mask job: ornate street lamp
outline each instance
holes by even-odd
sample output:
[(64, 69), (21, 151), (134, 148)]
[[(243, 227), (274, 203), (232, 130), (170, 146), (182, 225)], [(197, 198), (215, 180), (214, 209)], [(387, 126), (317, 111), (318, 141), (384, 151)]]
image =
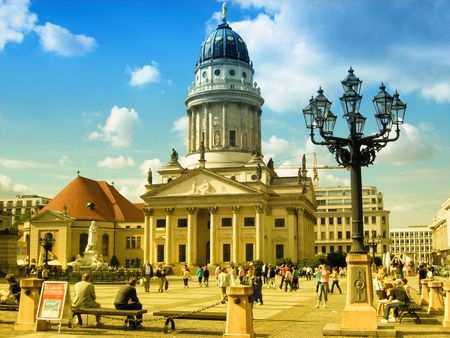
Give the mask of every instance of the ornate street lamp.
[(47, 265), (48, 263), (48, 252), (51, 251), (55, 243), (55, 238), (54, 238), (52, 233), (48, 232), (43, 237), (39, 239), (40, 245), (44, 248), (45, 252), (45, 256), (44, 265)]
[(381, 243), (382, 239), (382, 237), (381, 236), (376, 234), (376, 230), (372, 230), (371, 233), (370, 237), (369, 237), (365, 239), (365, 243), (371, 248), (372, 254), (372, 262), (373, 272), (376, 272), (376, 269), (375, 258), (378, 244)]
[[(383, 83), (380, 87), (380, 92), (374, 97), (373, 102), (376, 111), (375, 116), (379, 130), (375, 135), (364, 136), (364, 127), (366, 119), (359, 111), (362, 97), (360, 93), (362, 81), (356, 76), (351, 66), (346, 77), (342, 82), (344, 93), (340, 100), (349, 131), (349, 136), (345, 138), (338, 137), (333, 134), (336, 117), (330, 110), (332, 104), (324, 95), (321, 87), (318, 91), (318, 95), (310, 100), (308, 106), (303, 109), (304, 116), (307, 128), (310, 129), (310, 138), (314, 144), (327, 146), (330, 152), (334, 154), (337, 162), (341, 165), (351, 169), (352, 215), (352, 245), (351, 250), (347, 257), (349, 275), (347, 298), (347, 308), (343, 311), (356, 312), (356, 317), (351, 319), (344, 313), (343, 327), (347, 327), (349, 320), (355, 320), (356, 324), (349, 326), (353, 328), (363, 325), (357, 315), (358, 310), (355, 306), (366, 305), (372, 308), (372, 288), (370, 266), (370, 260), (364, 247), (362, 188), (361, 167), (373, 164), (377, 153), (389, 143), (398, 140), (400, 133), (400, 126), (403, 122), (406, 106), (400, 99), (396, 91), (393, 97), (387, 93)], [(374, 311), (374, 322), (367, 324), (372, 327), (376, 324), (376, 315)], [(316, 131), (321, 136), (321, 140), (316, 140)]]

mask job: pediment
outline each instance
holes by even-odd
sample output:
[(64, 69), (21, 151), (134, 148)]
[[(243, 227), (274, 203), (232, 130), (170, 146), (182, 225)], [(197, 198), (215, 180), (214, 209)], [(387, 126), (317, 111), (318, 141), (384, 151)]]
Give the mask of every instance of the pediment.
[(142, 196), (142, 198), (149, 197), (191, 196), (222, 195), (258, 194), (260, 192), (244, 184), (205, 170), (198, 170), (194, 172), (184, 175), (169, 183)]
[(40, 213), (34, 217), (32, 218), (31, 222), (53, 222), (64, 221), (71, 217), (69, 217), (58, 211), (48, 210), (47, 210), (42, 213)]

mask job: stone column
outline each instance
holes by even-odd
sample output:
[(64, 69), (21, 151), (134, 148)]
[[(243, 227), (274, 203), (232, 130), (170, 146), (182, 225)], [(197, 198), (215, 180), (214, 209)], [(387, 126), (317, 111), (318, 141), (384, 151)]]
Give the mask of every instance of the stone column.
[(240, 210), (240, 206), (232, 206), (232, 214), (233, 212), (232, 219), (232, 260), (236, 265), (239, 261), (239, 232), (238, 215)]
[(428, 305), (429, 303), (429, 290), (428, 283), (431, 281), (427, 279), (423, 279), (420, 281), (422, 285), (422, 291), (420, 305)]
[(294, 208), (287, 208), (288, 215), (287, 219), (288, 237), (288, 249), (286, 253), (285, 251), (285, 257), (290, 257), (294, 263), (297, 261), (295, 243), (295, 221), (296, 209)]
[(197, 222), (196, 213), (197, 209), (192, 207), (188, 207), (190, 208), (187, 208), (188, 216), (187, 242), (187, 261), (188, 265), (193, 265), (197, 263), (196, 260), (197, 255), (196, 250), (196, 236)]
[(252, 288), (248, 286), (239, 285), (237, 286), (231, 286), (227, 288), (228, 303), (226, 327), (224, 337), (241, 338), (251, 338), (256, 337), (253, 327), (252, 308), (248, 298), (252, 295)]
[(450, 282), (444, 282), (443, 285), (443, 290), (444, 290), (446, 294), (445, 301), (444, 311), (443, 326), (446, 327), (450, 327)]
[(164, 251), (165, 258), (165, 264), (170, 264), (172, 261), (171, 253), (172, 249), (170, 245), (172, 241), (171, 242), (171, 237), (172, 231), (170, 221), (171, 223), (171, 215), (173, 214), (174, 208), (165, 208), (166, 216), (165, 247), (164, 246), (165, 252)]
[(428, 283), (429, 291), (430, 291), (429, 296), (429, 304), (428, 313), (438, 313), (443, 312), (444, 308), (444, 305), (442, 291), (443, 282), (439, 281), (432, 281)]
[(217, 242), (217, 225), (215, 221), (216, 216), (214, 215), (217, 213), (218, 207), (209, 207), (208, 209), (210, 213), (210, 263), (211, 265), (216, 264), (216, 260)]
[(255, 205), (257, 206), (254, 206), (256, 212), (256, 216), (255, 220), (256, 226), (256, 259), (261, 259), (261, 261), (264, 257), (264, 216), (263, 214), (264, 210), (264, 206), (260, 205)]
[(144, 248), (143, 252), (144, 254), (143, 259), (143, 263), (147, 262), (148, 261), (152, 263), (152, 257), (153, 237), (153, 228), (152, 230), (153, 221), (152, 223), (153, 217), (153, 209), (148, 208), (144, 208), (143, 210), (145, 215), (144, 234)]

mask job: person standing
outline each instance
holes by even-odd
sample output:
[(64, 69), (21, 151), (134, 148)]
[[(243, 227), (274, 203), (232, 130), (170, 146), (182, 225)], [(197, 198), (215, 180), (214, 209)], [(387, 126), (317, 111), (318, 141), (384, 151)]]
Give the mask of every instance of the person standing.
[(422, 263), (419, 267), (418, 276), (418, 290), (419, 290), (418, 294), (421, 295), (422, 293), (422, 284), (421, 282), (422, 280), (427, 278), (427, 271), (424, 265)]
[(147, 261), (147, 262), (142, 268), (142, 273), (144, 277), (144, 282), (145, 292), (150, 292), (150, 281), (154, 274), (152, 265)]
[(191, 277), (190, 271), (189, 270), (186, 264), (185, 266), (182, 270), (182, 277), (184, 285), (185, 288), (189, 288), (189, 280)]
[(237, 280), (238, 276), (237, 275), (237, 271), (234, 265), (231, 265), (230, 270), (230, 282), (231, 286), (233, 286), (237, 285)]
[[(73, 307), (86, 308), (97, 308), (101, 306), (100, 303), (96, 302), (96, 297), (94, 285), (90, 281), (90, 273), (84, 273), (80, 282), (76, 283), (74, 288), (75, 290), (75, 295), (73, 303)], [(102, 324), (100, 315), (96, 315), (96, 325), (99, 326)], [(80, 314), (77, 315), (79, 325), (82, 325), (82, 319)]]
[(218, 285), (221, 290), (221, 295), (223, 304), (225, 302), (227, 298), (226, 291), (227, 287), (231, 286), (230, 285), (230, 279), (225, 267), (221, 268), (220, 267), (220, 271), (218, 275), (217, 281)]
[(273, 287), (273, 289), (276, 289), (276, 285), (275, 280), (276, 272), (273, 266), (271, 265), (269, 265), (268, 272), (268, 279), (269, 279), (267, 288)]
[(208, 268), (207, 265), (204, 265), (203, 270), (203, 283), (205, 287), (208, 287), (209, 285), (209, 279), (210, 273)]
[(342, 293), (342, 291), (339, 284), (339, 273), (337, 269), (338, 268), (334, 268), (332, 273), (330, 276), (332, 280), (331, 293), (335, 292), (334, 291), (334, 286), (336, 286), (340, 293), (341, 295)]
[(163, 293), (166, 288), (166, 272), (162, 265), (160, 264), (157, 269), (156, 274), (156, 275), (159, 279), (159, 287), (158, 292), (159, 292)]
[(293, 278), (290, 266), (285, 272), (284, 276), (285, 284), (285, 288), (284, 290), (286, 293), (289, 285), (290, 291), (291, 293), (293, 288), (292, 285), (292, 278)]
[(329, 280), (330, 272), (326, 264), (322, 265), (324, 266), (319, 267), (318, 272), (319, 277), (320, 275), (320, 278), (319, 283), (320, 281), (318, 296), (317, 302), (315, 308), (318, 308), (322, 299), (322, 294), (324, 299), (323, 307), (326, 308), (327, 306), (328, 295), (329, 283), (328, 285)]
[[(142, 305), (139, 300), (137, 296), (136, 288), (137, 278), (132, 277), (127, 284), (121, 287), (118, 292), (115, 299), (114, 303), (115, 309), (126, 310), (142, 310)], [(142, 314), (136, 316), (136, 324), (137, 324), (136, 328), (143, 328), (142, 323)], [(133, 316), (128, 316), (127, 320), (133, 319)]]

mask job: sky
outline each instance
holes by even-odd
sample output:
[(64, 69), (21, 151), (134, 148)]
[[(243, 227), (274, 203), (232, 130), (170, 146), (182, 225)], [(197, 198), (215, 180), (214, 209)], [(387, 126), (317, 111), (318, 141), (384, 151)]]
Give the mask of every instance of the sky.
[[(192, 83), (201, 44), (220, 21), (222, 1), (210, 0), (0, 0), (0, 197), (5, 198), (21, 194), (36, 194), (52, 198), (78, 175), (111, 183), (132, 202), (142, 202), (139, 197), (145, 190), (147, 171), (151, 167), (157, 180), (156, 171), (169, 161), (172, 147), (180, 153), (181, 163), (186, 152), (187, 122), (185, 100), (188, 88)], [(363, 185), (376, 187), (384, 195), (385, 209), (390, 210), (390, 226), (430, 225), (442, 203), (450, 197), (450, 43), (450, 2), (443, 0), (304, 0), (229, 0), (227, 4), (229, 24), (246, 42), (255, 72), (255, 79), (265, 100), (262, 118), (262, 152), (267, 160), (272, 156), (279, 175), (296, 175), (302, 154), (306, 154), (308, 168), (312, 167), (314, 152), (319, 166), (337, 166), (334, 158), (325, 147), (314, 146), (310, 141), (301, 110), (320, 86), (332, 104), (332, 110), (338, 117), (335, 132), (336, 136), (347, 137), (348, 132), (339, 101), (342, 91), (341, 83), (351, 65), (363, 83), (361, 113), (367, 117), (365, 135), (377, 132), (372, 101), (382, 81), (391, 95), (398, 89), (401, 99), (408, 105), (400, 139), (380, 151), (373, 165), (363, 168)], [(320, 169), (319, 187), (349, 186), (348, 170)]]

